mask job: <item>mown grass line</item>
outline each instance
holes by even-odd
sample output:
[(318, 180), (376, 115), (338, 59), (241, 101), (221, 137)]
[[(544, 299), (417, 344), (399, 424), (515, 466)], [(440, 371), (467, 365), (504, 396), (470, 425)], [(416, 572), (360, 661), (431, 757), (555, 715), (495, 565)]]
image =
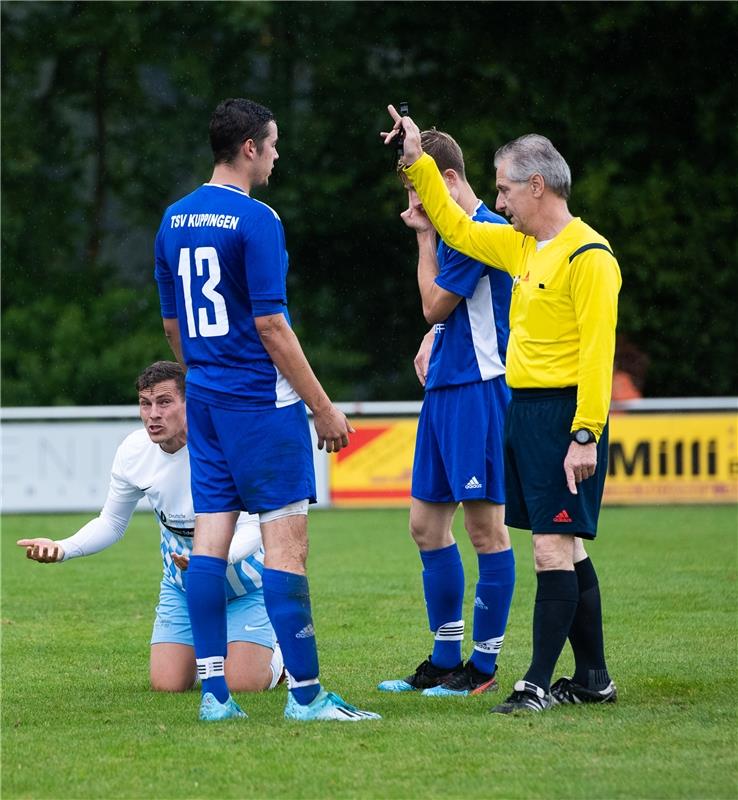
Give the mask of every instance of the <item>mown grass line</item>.
[[(421, 592), (420, 561), (407, 533), (407, 513), (398, 510), (312, 512), (310, 572), (323, 682), (356, 704), (383, 713), (382, 722), (356, 725), (299, 725), (282, 719), (285, 690), (238, 697), (251, 717), (245, 722), (206, 726), (195, 722), (198, 694), (160, 695), (147, 689), (148, 645), (160, 570), (156, 529), (150, 515), (136, 515), (123, 542), (101, 555), (53, 567), (28, 563), (14, 540), (28, 535), (67, 536), (87, 518), (80, 516), (6, 516), (2, 532), (2, 633), (3, 744), (2, 797), (7, 798), (487, 798), (734, 798), (738, 793), (736, 777), (736, 508), (730, 507), (605, 509), (598, 540), (590, 548), (602, 584), (609, 665), (621, 691), (617, 706), (558, 709), (539, 716), (508, 718), (486, 713), (496, 698), (436, 699), (381, 694), (373, 688), (380, 679), (405, 675), (431, 650)], [(500, 665), (501, 694), (505, 694), (527, 666), (530, 653), (530, 618), (534, 589), (529, 534), (513, 530), (519, 579)], [(466, 567), (469, 600), (473, 595), (476, 561), (458, 518), (455, 525)], [(571, 670), (568, 647), (561, 659), (560, 671)]]

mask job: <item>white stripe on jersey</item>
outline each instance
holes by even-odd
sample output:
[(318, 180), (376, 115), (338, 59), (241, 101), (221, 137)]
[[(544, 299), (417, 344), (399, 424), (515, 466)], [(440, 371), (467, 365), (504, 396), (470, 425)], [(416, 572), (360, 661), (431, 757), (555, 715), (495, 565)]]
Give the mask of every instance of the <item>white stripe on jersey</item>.
[(498, 376), (505, 372), (499, 353), (496, 327), (490, 280), (485, 274), (480, 280), (472, 297), (466, 300), (467, 309), (475, 354), (482, 382)]
[(241, 596), (248, 593), (239, 578), (234, 565), (228, 565), (226, 572), (226, 578), (233, 592), (237, 596)]
[(299, 402), (300, 398), (291, 385), (276, 366), (274, 366), (277, 377), (275, 388), (276, 396), (275, 407), (280, 408), (288, 406)]
[(262, 584), (262, 575), (250, 562), (253, 560), (259, 563), (263, 566), (263, 550), (261, 550), (251, 556), (247, 559), (245, 559), (238, 564), (239, 568), (249, 580), (253, 583), (255, 588), (261, 588)]

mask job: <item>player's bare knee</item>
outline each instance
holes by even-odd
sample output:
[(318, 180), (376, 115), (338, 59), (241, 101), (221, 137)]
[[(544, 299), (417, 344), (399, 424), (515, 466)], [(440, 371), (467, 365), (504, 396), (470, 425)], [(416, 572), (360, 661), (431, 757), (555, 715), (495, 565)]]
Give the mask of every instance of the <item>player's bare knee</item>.
[(427, 531), (424, 527), (417, 524), (411, 516), (409, 526), (409, 531), (410, 535), (416, 544), (420, 549), (427, 549)]
[(271, 674), (267, 669), (266, 673), (261, 671), (252, 673), (233, 676), (226, 671), (226, 681), (231, 692), (246, 693), (253, 693), (263, 691), (269, 688), (271, 678)]
[(534, 535), (534, 559), (536, 572), (556, 570), (573, 570), (574, 560), (573, 556), (574, 552), (573, 537), (554, 534), (546, 535)]
[(575, 564), (585, 560), (588, 556), (584, 546), (583, 540), (579, 538), (574, 538), (574, 547), (573, 560)]
[(278, 569), (301, 574), (305, 572), (308, 553), (307, 522), (308, 500), (302, 500), (268, 512), (264, 512), (259, 515), (265, 551), (265, 566), (274, 569)]
[(423, 551), (440, 549), (452, 545), (455, 541), (453, 536), (449, 530), (442, 530), (414, 524), (411, 519), (410, 529), (410, 533), (419, 550)]
[(195, 683), (195, 679), (194, 675), (190, 678), (179, 676), (168, 676), (150, 675), (150, 682), (152, 691), (157, 692), (181, 693), (192, 689)]
[(511, 545), (508, 529), (503, 522), (494, 522), (489, 524), (483, 525), (476, 524), (472, 521), (465, 521), (465, 526), (471, 542), (473, 546), (478, 554), (485, 554), (499, 552), (509, 549)]

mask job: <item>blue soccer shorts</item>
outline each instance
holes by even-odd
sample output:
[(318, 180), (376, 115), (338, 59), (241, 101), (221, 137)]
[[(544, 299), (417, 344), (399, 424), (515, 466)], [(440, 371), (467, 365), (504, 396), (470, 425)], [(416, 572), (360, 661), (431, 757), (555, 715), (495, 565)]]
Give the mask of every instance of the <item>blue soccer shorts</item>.
[(570, 428), (576, 412), (577, 393), (576, 386), (560, 389), (513, 389), (505, 427), (506, 524), (513, 527), (530, 530), (535, 534), (568, 534), (587, 539), (595, 539), (608, 462), (608, 429), (606, 425), (597, 445), (597, 467), (593, 476), (577, 485), (578, 495), (570, 494), (562, 466), (570, 444)]
[(504, 421), (510, 394), (503, 375), (491, 380), (431, 390), (426, 393), (419, 418), (413, 468), (411, 493), (414, 498), (429, 502), (446, 503), (482, 500), (497, 504), (505, 503), (503, 440)]
[[(250, 642), (273, 649), (276, 639), (264, 605), (262, 588), (231, 599), (227, 602), (227, 642)], [(151, 644), (172, 643), (194, 646), (185, 592), (166, 580), (162, 580), (151, 641)]]
[(255, 514), (280, 508), (294, 502), (304, 500), (315, 503), (316, 495), (315, 478), (310, 431), (304, 404), (300, 402), (281, 408), (237, 409), (219, 407), (196, 397), (187, 396), (188, 444), (190, 459), (192, 494), (196, 514), (244, 510)]

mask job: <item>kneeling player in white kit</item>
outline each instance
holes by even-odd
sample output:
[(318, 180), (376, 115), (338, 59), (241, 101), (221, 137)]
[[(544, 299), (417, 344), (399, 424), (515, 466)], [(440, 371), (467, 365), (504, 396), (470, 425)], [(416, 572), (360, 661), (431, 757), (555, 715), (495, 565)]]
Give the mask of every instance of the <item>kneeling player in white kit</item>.
[[(187, 444), (183, 368), (175, 362), (155, 362), (140, 375), (137, 382), (141, 418), (146, 428), (130, 434), (118, 448), (113, 464), (108, 495), (100, 515), (69, 538), (57, 541), (43, 538), (21, 539), (16, 543), (26, 548), (27, 558), (43, 563), (59, 562), (100, 552), (121, 539), (139, 500), (146, 495), (160, 525), (160, 546), (163, 562), (163, 574), (151, 643), (150, 674), (152, 688), (157, 691), (186, 691), (194, 685), (196, 673), (194, 647), (186, 600), (186, 571), (192, 546), (195, 518), (190, 486), (190, 468)], [(259, 691), (276, 686), (283, 673), (283, 660), (264, 606), (261, 576), (264, 556), (258, 516), (241, 513), (229, 553), (227, 573), (227, 655), (224, 672), (233, 691)]]

